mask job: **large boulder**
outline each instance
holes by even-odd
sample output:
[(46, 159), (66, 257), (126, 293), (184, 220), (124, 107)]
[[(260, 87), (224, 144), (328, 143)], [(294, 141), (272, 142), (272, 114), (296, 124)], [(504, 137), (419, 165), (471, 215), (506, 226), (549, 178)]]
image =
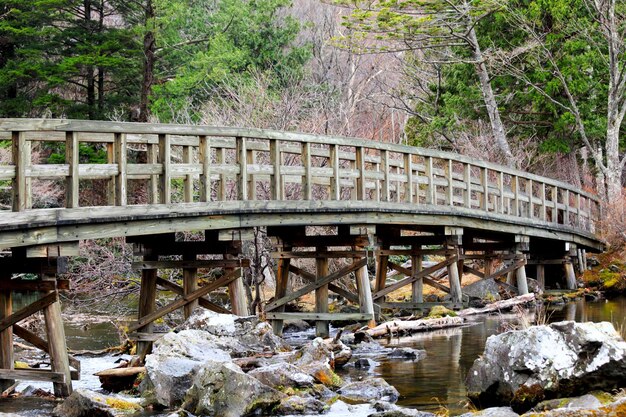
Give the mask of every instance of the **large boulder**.
[(208, 360), (222, 362), (231, 360), (230, 354), (226, 351), (221, 349), (221, 344), (216, 343), (215, 336), (201, 330), (184, 330), (178, 333), (167, 333), (154, 344), (153, 353), (146, 357), (145, 365), (147, 377), (141, 387), (142, 393), (146, 398), (150, 398), (149, 402), (155, 402), (167, 407), (175, 407), (181, 404), (186, 392), (191, 386), (198, 371)]
[(238, 366), (231, 362), (207, 362), (203, 368), (198, 371), (192, 386), (187, 392), (184, 403), (183, 408), (196, 415), (205, 415), (227, 417), (238, 417), (266, 413), (281, 402), (286, 396), (278, 391), (262, 383), (257, 379), (244, 373)]
[(314, 381), (313, 377), (303, 372), (298, 368), (293, 365), (286, 363), (277, 363), (252, 370), (247, 374), (254, 377), (264, 384), (276, 389), (285, 388), (309, 388), (313, 387)]
[(464, 287), (462, 292), (472, 298), (480, 299), (489, 302), (497, 301), (501, 299), (499, 292), (500, 288), (499, 284), (493, 279), (488, 279), (484, 280), (480, 280), (473, 283)]
[(57, 417), (117, 417), (130, 415), (142, 410), (138, 399), (114, 395), (107, 395), (84, 389), (76, 389), (67, 399), (53, 410), (53, 415)]
[(481, 407), (509, 405), (517, 412), (524, 412), (539, 402), (548, 399), (580, 395), (595, 390), (608, 390), (626, 385), (626, 343), (617, 333), (610, 323), (577, 323), (569, 321), (552, 324), (548, 326), (537, 326), (524, 330), (512, 331), (488, 337), (483, 355), (475, 361), (469, 372), (466, 382), (469, 398), (477, 405)]
[(311, 342), (303, 346), (287, 358), (287, 362), (292, 364), (314, 378), (319, 382), (327, 386), (337, 388), (341, 387), (344, 383), (341, 379), (334, 371), (334, 354), (328, 345), (320, 338), (316, 338)]
[(339, 389), (338, 392), (344, 400), (351, 402), (361, 402), (366, 403), (372, 401), (396, 402), (399, 397), (399, 393), (396, 388), (387, 383), (383, 378), (369, 378), (367, 379), (353, 382), (346, 385)]
[(270, 323), (262, 322), (255, 316), (241, 317), (228, 314), (221, 314), (203, 309), (197, 309), (184, 323), (177, 327), (177, 331), (193, 330), (202, 331), (209, 335), (220, 348), (229, 352), (233, 358), (251, 356), (256, 353), (267, 352), (286, 352), (291, 351), (291, 347), (281, 338), (274, 335)]

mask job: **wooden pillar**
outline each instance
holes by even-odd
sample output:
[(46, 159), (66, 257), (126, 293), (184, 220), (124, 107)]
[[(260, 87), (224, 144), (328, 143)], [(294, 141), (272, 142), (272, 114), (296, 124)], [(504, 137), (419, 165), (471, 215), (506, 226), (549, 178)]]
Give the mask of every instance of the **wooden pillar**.
[[(185, 295), (189, 294), (193, 292), (198, 289), (197, 272), (197, 268), (183, 268), (183, 290)], [(199, 303), (199, 300), (194, 300), (183, 307), (185, 319), (189, 318), (193, 312), (197, 307)], [(184, 260), (193, 260), (197, 259), (195, 255), (191, 256), (185, 255), (183, 257)]]
[[(145, 316), (152, 313), (156, 310), (157, 278), (158, 269), (143, 269), (141, 272), (141, 282), (139, 306), (138, 317), (140, 319)], [(145, 357), (152, 349), (152, 342), (146, 341), (137, 341), (137, 354), (142, 362), (144, 361)], [(140, 332), (152, 333), (153, 329), (153, 323), (149, 323), (137, 330)], [(158, 260), (158, 257), (146, 256), (144, 260)]]
[[(243, 279), (240, 275), (240, 277), (231, 282), (228, 287), (232, 309), (233, 314), (240, 316), (245, 316), (249, 315)], [(226, 254), (228, 255), (224, 255), (224, 259), (236, 259), (233, 255)], [(228, 268), (224, 270), (229, 270)]]
[(543, 290), (545, 290), (545, 265), (541, 264), (537, 264), (536, 266), (537, 276), (536, 276), (538, 283), (539, 287)]
[(529, 292), (528, 285), (525, 268), (525, 265), (523, 265), (517, 269), (516, 272), (517, 283), (518, 293), (520, 295), (528, 294)]
[[(10, 370), (14, 369), (14, 351), (12, 325), (8, 327), (8, 328), (0, 332), (0, 369), (5, 369)], [(8, 317), (12, 314), (12, 290), (5, 290), (0, 292), (0, 319)], [(14, 380), (0, 379), (0, 393), (12, 386), (15, 382)], [(0, 277), (0, 279), (10, 279), (7, 277)]]
[(484, 276), (486, 277), (490, 277), (493, 272), (493, 256), (492, 251), (486, 251), (485, 253), (484, 268)]
[[(462, 293), (459, 274), (458, 267), (458, 262), (452, 262), (447, 266), (448, 272), (448, 276), (449, 280), (451, 301), (454, 303), (458, 304), (462, 303)], [(458, 249), (455, 245), (455, 253), (448, 256), (458, 256)]]
[[(412, 303), (423, 303), (423, 278), (421, 278), (412, 283)], [(423, 268), (422, 255), (418, 254), (412, 256), (412, 275), (414, 276), (418, 274)], [(417, 245), (417, 249), (421, 249), (421, 245)]]
[[(289, 274), (290, 258), (280, 258), (278, 261), (278, 268), (276, 276), (276, 286), (274, 299), (277, 300), (285, 296), (287, 293), (289, 278)], [(273, 331), (275, 335), (281, 336), (283, 331), (283, 319), (274, 319), (272, 322)], [(275, 309), (276, 312), (284, 312), (284, 305)], [(283, 250), (290, 251), (291, 247), (284, 247)]]
[(582, 253), (583, 267), (583, 271), (586, 271), (588, 268), (587, 262), (586, 251), (585, 249), (582, 249)]
[[(358, 295), (359, 300), (360, 312), (364, 314), (374, 314), (373, 302), (371, 288), (367, 266), (364, 266), (356, 271), (355, 272)], [(368, 324), (368, 326), (375, 326), (375, 321), (373, 318)], [(352, 262), (357, 262), (360, 258), (355, 258)], [(359, 248), (353, 248), (356, 250)]]
[(577, 249), (577, 253), (578, 267), (579, 273), (581, 273), (581, 275), (584, 271), (583, 254), (582, 249)]
[[(328, 313), (329, 309), (328, 296), (328, 285), (324, 285), (315, 291), (316, 311), (318, 313)], [(324, 257), (316, 258), (316, 269), (317, 281), (328, 275), (329, 268), (328, 267), (328, 258)], [(324, 338), (329, 337), (329, 322), (324, 320), (318, 320), (316, 323), (316, 336)], [(317, 251), (319, 253), (325, 253), (327, 248), (318, 246)]]
[(577, 284), (576, 277), (573, 264), (571, 258), (567, 255), (564, 260), (564, 267), (566, 278), (566, 283), (567, 289), (573, 290), (577, 288)]
[[(376, 270), (375, 291), (379, 291), (385, 288), (387, 275), (388, 263), (388, 256), (384, 255), (378, 255), (376, 258), (377, 262), (376, 263)], [(384, 250), (389, 249), (389, 244), (383, 244), (380, 248)]]
[[(56, 397), (68, 397), (72, 392), (72, 387), (70, 367), (62, 318), (61, 315), (61, 306), (57, 296), (56, 301), (46, 306), (43, 310), (48, 340), (49, 353), (52, 371), (64, 374), (65, 378), (65, 382), (57, 382), (53, 383), (54, 393)], [(44, 279), (50, 279), (54, 280), (55, 278), (44, 277)]]

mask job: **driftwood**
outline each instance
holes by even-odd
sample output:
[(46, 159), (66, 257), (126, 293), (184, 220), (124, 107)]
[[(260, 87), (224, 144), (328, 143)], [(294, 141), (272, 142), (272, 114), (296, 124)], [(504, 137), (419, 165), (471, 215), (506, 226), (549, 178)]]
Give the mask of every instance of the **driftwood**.
[(145, 367), (136, 366), (134, 367), (125, 367), (109, 369), (97, 372), (94, 375), (98, 376), (100, 380), (102, 388), (108, 391), (114, 392), (118, 392), (132, 388), (139, 374), (145, 372)]
[(465, 317), (473, 315), (481, 314), (511, 309), (512, 307), (528, 303), (535, 301), (536, 298), (534, 292), (529, 294), (521, 295), (516, 297), (491, 303), (482, 308), (469, 308), (458, 312), (457, 315), (460, 317)]
[(398, 320), (388, 321), (370, 329), (365, 329), (358, 331), (355, 337), (360, 333), (362, 338), (365, 335), (369, 335), (370, 337), (377, 338), (400, 333), (410, 333), (427, 331), (445, 328), (462, 326), (465, 320), (461, 317), (442, 317), (440, 318), (423, 319), (406, 321)]

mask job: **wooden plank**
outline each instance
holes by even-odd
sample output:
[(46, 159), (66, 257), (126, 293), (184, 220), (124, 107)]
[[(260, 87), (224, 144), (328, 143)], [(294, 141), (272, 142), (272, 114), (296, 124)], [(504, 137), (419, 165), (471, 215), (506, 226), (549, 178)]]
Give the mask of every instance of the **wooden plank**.
[(31, 162), (31, 143), (26, 141), (26, 136), (24, 132), (13, 131), (12, 134), (12, 159), (15, 166), (15, 175), (12, 181), (12, 209), (14, 212), (23, 211), (30, 208), (30, 191), (29, 182), (26, 175), (26, 171)]
[[(278, 300), (284, 297), (287, 293), (289, 279), (290, 259), (278, 259), (278, 267), (276, 277), (276, 286), (274, 299)], [(274, 334), (281, 336), (283, 331), (283, 320), (275, 319), (272, 322), (272, 327)], [(276, 312), (284, 312), (284, 305), (276, 308)]]
[(366, 190), (366, 184), (365, 161), (365, 149), (363, 146), (355, 147), (355, 168), (358, 173), (358, 178), (356, 178), (356, 194), (355, 196), (357, 200), (362, 200), (365, 198)]
[(249, 241), (254, 240), (255, 236), (253, 228), (239, 228), (235, 229), (223, 229), (218, 231), (217, 241)]
[(457, 306), (457, 304), (450, 302), (382, 302), (377, 303), (380, 308), (387, 309), (420, 309), (431, 308), (435, 306), (444, 306), (448, 308), (453, 308)]
[[(14, 347), (12, 326), (4, 329), (0, 330), (0, 368), (7, 370), (12, 370), (14, 367)], [(12, 316), (12, 294), (10, 290), (0, 290), (0, 319), (5, 320)], [(5, 378), (0, 376), (0, 391), (4, 391), (13, 385), (15, 381), (11, 377)]]
[(11, 279), (9, 280), (0, 280), (0, 290), (21, 291), (51, 291), (59, 289), (60, 290), (70, 290), (70, 280), (31, 280)]
[(266, 312), (266, 318), (269, 319), (290, 320), (290, 319), (323, 321), (327, 322), (328, 321), (369, 321), (374, 319), (374, 314), (352, 313), (325, 313), (287, 312)]
[(389, 154), (388, 150), (381, 150), (381, 156), (380, 171), (384, 174), (384, 178), (381, 182), (381, 191), (380, 201), (386, 202), (390, 202), (390, 173), (389, 158)]
[(198, 156), (200, 164), (202, 165), (202, 171), (199, 178), (200, 184), (200, 202), (210, 202), (212, 193), (211, 182), (211, 144), (209, 138), (205, 135), (199, 135), (199, 141)]
[[(329, 299), (328, 301), (329, 290), (328, 283), (321, 286), (315, 290), (315, 312), (319, 315), (325, 315), (329, 313)], [(316, 282), (325, 279), (323, 278), (329, 274), (329, 267), (328, 258), (316, 258)], [(316, 336), (319, 337), (325, 338), (329, 337), (329, 326), (327, 322), (319, 319), (316, 323)], [(324, 247), (318, 247), (317, 251), (321, 253), (327, 249)]]
[(69, 167), (69, 173), (66, 179), (66, 187), (65, 191), (66, 201), (66, 207), (71, 208), (79, 206), (79, 144), (77, 132), (66, 132), (66, 139), (65, 162)]
[(159, 134), (159, 140), (158, 157), (157, 161), (162, 165), (162, 173), (160, 174), (159, 189), (159, 202), (162, 204), (167, 204), (171, 203), (171, 142), (171, 136), (167, 134)]
[(131, 265), (133, 270), (147, 270), (170, 269), (199, 268), (207, 269), (224, 268), (249, 267), (251, 261), (247, 259), (226, 259), (224, 260), (191, 260), (169, 261), (143, 261), (133, 262)]
[(168, 333), (155, 333), (137, 332), (133, 332), (128, 334), (128, 336), (130, 340), (134, 340), (138, 342), (154, 342), (158, 340)]
[[(183, 185), (183, 196), (184, 202), (188, 203), (193, 202), (193, 174), (189, 173), (184, 176)], [(192, 146), (183, 146), (183, 164), (192, 164)], [(199, 172), (203, 172), (202, 170)]]
[(331, 251), (327, 252), (309, 251), (299, 251), (295, 252), (289, 251), (278, 251), (271, 253), (272, 258), (276, 259), (287, 258), (295, 259), (304, 258), (316, 258), (320, 259), (327, 258), (342, 258), (367, 257), (367, 251)]
[(503, 268), (496, 272), (484, 278), (485, 279), (495, 279), (501, 276), (509, 273), (514, 271), (518, 269), (522, 266), (526, 265), (526, 260), (524, 259), (525, 260), (520, 260), (512, 263), (512, 264), (507, 267)]
[(26, 318), (48, 306), (58, 301), (58, 294), (55, 292), (51, 292), (38, 300), (12, 314), (11, 315), (0, 320), (0, 331), (2, 331)]
[[(185, 295), (184, 288), (172, 282), (157, 276), (157, 285), (169, 291), (171, 291), (178, 295)], [(215, 312), (223, 314), (231, 314), (230, 311), (210, 301), (203, 297), (200, 297), (198, 300), (200, 306)], [(190, 291), (189, 293), (194, 291)]]
[(437, 203), (436, 198), (436, 188), (434, 180), (433, 157), (427, 157), (425, 164), (425, 173), (428, 180), (426, 192), (426, 204), (433, 204), (433, 205)]
[(282, 156), (279, 144), (277, 140), (270, 140), (270, 163), (272, 166), (272, 173), (270, 178), (271, 200), (283, 200), (283, 193), (281, 175)]
[(312, 199), (312, 174), (311, 151), (311, 144), (307, 142), (302, 144), (302, 161), (304, 169), (304, 174), (302, 178), (302, 199), (307, 201)]
[[(359, 304), (359, 298), (354, 294), (334, 284), (330, 283), (328, 285), (329, 290), (330, 290), (350, 301), (356, 304)], [(295, 266), (290, 264), (289, 267), (289, 271), (293, 273), (302, 277), (310, 282), (315, 282), (316, 278), (314, 274), (308, 272)]]
[(248, 168), (247, 170), (248, 162), (247, 156), (246, 137), (237, 137), (236, 140), (237, 152), (236, 150), (237, 163), (239, 167), (239, 172), (237, 176), (237, 191), (238, 199), (242, 201), (249, 200), (248, 195), (249, 191), (248, 188)]
[(48, 296), (54, 296), (54, 302), (48, 304), (43, 307), (44, 318), (48, 340), (50, 362), (52, 371), (56, 373), (62, 373), (64, 376), (64, 380), (53, 383), (54, 394), (58, 397), (68, 397), (72, 392), (72, 381), (63, 322), (61, 315), (61, 308), (56, 291), (48, 293)]
[[(192, 266), (187, 266), (183, 268), (183, 295), (187, 295), (194, 292), (198, 289), (198, 279), (197, 275), (198, 271), (198, 267)], [(183, 316), (185, 320), (189, 318), (192, 314), (199, 304), (198, 300), (194, 300), (183, 307)], [(196, 261), (196, 256), (191, 255), (187, 255), (183, 257), (183, 261)], [(158, 284), (158, 277), (157, 279), (157, 286)]]
[(463, 271), (466, 272), (467, 272), (478, 277), (482, 279), (484, 279), (485, 275), (486, 274), (474, 268), (467, 265), (468, 264), (463, 264)]
[[(430, 267), (424, 269), (412, 276), (412, 271), (400, 267), (403, 271), (398, 272), (402, 272), (406, 270), (408, 277), (375, 292), (371, 297), (376, 300), (396, 290), (414, 282), (418, 279), (423, 279), (425, 284), (426, 283), (430, 285), (432, 284), (425, 278), (432, 273), (437, 271), (458, 260), (457, 257), (451, 257)], [(389, 261), (389, 266), (394, 269), (399, 270), (399, 266)]]
[(215, 281), (200, 288), (192, 293), (185, 296), (149, 314), (142, 316), (137, 323), (129, 325), (129, 332), (137, 330), (165, 315), (173, 311), (182, 307), (192, 301), (204, 296), (217, 288), (227, 285), (240, 277), (241, 270), (237, 268)]
[(16, 369), (12, 370), (4, 369), (0, 369), (0, 379), (11, 379), (33, 381), (43, 381), (64, 384), (67, 382), (65, 374), (62, 372), (54, 372), (50, 370), (32, 369)]
[(364, 258), (359, 261), (351, 264), (333, 273), (319, 279), (314, 283), (308, 285), (290, 294), (276, 300), (266, 306), (266, 311), (270, 311), (274, 309), (298, 298), (316, 289), (337, 279), (349, 274), (366, 265), (368, 260)]
[(126, 206), (128, 203), (127, 183), (128, 179), (127, 164), (127, 135), (123, 133), (116, 133), (114, 137), (114, 143), (115, 161), (118, 167), (118, 172), (115, 178), (115, 204), (119, 206)]
[(26, 258), (53, 258), (73, 256), (79, 256), (79, 242), (75, 241), (76, 242), (64, 242), (51, 245), (39, 245), (26, 247)]
[[(330, 200), (340, 201), (340, 193), (341, 189), (340, 184), (340, 170), (339, 147), (336, 145), (330, 145), (330, 150), (329, 163), (333, 170), (331, 179), (330, 184), (329, 196)], [(358, 151), (357, 156), (358, 158)]]

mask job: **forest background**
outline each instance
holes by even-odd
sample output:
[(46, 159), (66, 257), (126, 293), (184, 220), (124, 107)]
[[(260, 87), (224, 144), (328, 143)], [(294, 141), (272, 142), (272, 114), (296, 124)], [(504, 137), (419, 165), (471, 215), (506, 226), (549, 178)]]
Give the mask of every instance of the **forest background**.
[[(353, 0), (87, 0), (0, 0), (0, 117), (41, 117), (243, 126), (348, 136), (449, 150), (559, 179), (598, 194), (606, 203), (604, 235), (615, 248), (624, 244), (623, 194), (625, 159), (622, 122), (626, 112), (626, 3), (615, 0), (375, 0), (364, 2)], [(119, 240), (82, 243), (83, 256), (74, 265), (75, 280), (84, 291), (104, 284), (93, 282), (132, 282), (133, 272), (127, 269), (133, 252)], [(248, 284), (259, 281), (271, 263), (257, 241), (253, 249), (257, 267), (249, 272)], [(50, 186), (36, 192), (39, 207), (60, 206), (61, 192)], [(37, 149), (38, 157), (53, 163), (64, 150), (55, 148)], [(103, 151), (86, 145), (80, 151), (82, 160), (103, 158)], [(8, 147), (0, 143), (0, 163), (10, 159)], [(135, 289), (121, 283), (118, 295)]]

